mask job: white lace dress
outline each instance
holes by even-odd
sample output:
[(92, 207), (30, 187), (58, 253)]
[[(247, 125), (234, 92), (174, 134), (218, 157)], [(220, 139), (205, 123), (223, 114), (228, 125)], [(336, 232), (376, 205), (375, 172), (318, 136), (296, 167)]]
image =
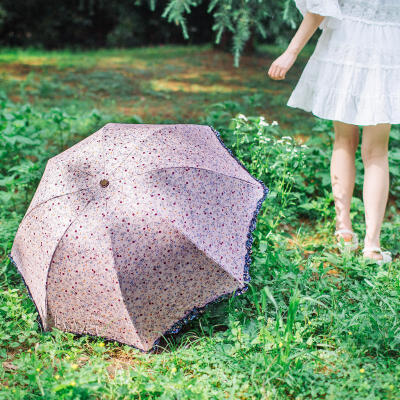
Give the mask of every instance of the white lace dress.
[(400, 124), (400, 0), (294, 0), (303, 17), (307, 11), (325, 16), (319, 27), (322, 31), (315, 48), (304, 69), (297, 84), (288, 100), (287, 105), (309, 111), (321, 118), (340, 121), (357, 125), (374, 125), (380, 123)]

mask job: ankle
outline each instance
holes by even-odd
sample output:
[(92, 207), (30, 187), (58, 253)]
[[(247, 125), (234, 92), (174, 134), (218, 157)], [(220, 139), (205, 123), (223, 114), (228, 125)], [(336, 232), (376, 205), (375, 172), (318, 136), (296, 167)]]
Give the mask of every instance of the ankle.
[(346, 223), (340, 223), (336, 225), (336, 231), (342, 230), (346, 230), (353, 231), (351, 222), (350, 221)]
[(364, 248), (380, 248), (380, 243), (379, 239), (378, 241), (370, 241), (364, 240)]

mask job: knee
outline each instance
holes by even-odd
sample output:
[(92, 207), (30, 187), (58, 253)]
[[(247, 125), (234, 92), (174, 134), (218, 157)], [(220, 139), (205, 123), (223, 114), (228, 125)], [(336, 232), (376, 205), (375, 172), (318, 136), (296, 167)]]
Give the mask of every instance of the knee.
[(359, 141), (358, 135), (350, 135), (344, 134), (346, 135), (339, 134), (335, 134), (335, 139), (334, 141), (335, 147), (345, 148), (346, 149), (355, 151), (358, 145)]
[(369, 162), (373, 160), (383, 160), (387, 159), (388, 155), (388, 147), (386, 143), (362, 143), (361, 148), (361, 156), (364, 164)]

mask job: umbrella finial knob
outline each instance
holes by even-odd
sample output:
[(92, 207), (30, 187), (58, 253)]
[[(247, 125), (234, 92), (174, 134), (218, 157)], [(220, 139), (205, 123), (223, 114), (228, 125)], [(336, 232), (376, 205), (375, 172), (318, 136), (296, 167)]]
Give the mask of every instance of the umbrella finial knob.
[(104, 179), (100, 180), (100, 185), (103, 187), (105, 187), (109, 185), (109, 181), (107, 179)]

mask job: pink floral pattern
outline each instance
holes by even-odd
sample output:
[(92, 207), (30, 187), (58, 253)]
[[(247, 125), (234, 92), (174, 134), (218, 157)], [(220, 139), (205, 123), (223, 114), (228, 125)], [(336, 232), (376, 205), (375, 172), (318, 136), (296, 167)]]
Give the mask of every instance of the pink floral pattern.
[(9, 256), (21, 275), (37, 308), (42, 329), (47, 331), (54, 327), (70, 332), (99, 336), (133, 346), (143, 351), (154, 350), (163, 334), (178, 332), (185, 323), (203, 311), (208, 304), (247, 290), (252, 239), (258, 213), (269, 190), (263, 183), (252, 176), (223, 143), (218, 132), (210, 127), (201, 125), (156, 125), (111, 123), (48, 161), (42, 178), (16, 234)]

